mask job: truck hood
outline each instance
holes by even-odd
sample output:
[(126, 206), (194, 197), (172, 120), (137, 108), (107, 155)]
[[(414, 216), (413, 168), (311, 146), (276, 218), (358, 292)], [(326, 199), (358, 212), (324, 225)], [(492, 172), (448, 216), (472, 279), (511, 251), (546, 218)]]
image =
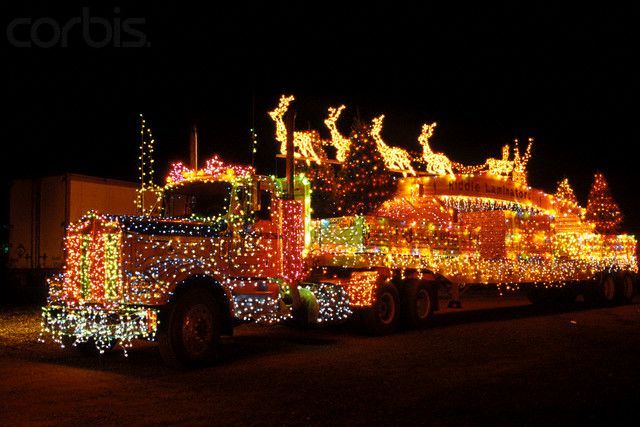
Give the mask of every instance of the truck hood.
[(215, 222), (205, 222), (189, 220), (178, 218), (165, 218), (142, 216), (121, 215), (109, 218), (118, 222), (124, 232), (141, 234), (146, 235), (169, 236), (182, 236), (205, 237), (210, 238), (219, 236), (228, 229), (227, 221), (223, 219)]

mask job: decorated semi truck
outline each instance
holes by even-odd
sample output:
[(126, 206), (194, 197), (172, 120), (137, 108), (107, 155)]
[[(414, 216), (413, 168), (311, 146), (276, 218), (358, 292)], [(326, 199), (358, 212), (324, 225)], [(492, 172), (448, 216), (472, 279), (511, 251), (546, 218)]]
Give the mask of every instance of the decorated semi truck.
[[(413, 327), (424, 326), (439, 307), (438, 296), (448, 291), (450, 305), (459, 305), (461, 286), (490, 285), (506, 290), (523, 288), (534, 301), (547, 298), (575, 299), (578, 294), (597, 303), (631, 302), (637, 273), (636, 242), (634, 236), (598, 233), (574, 200), (531, 188), (511, 168), (502, 169), (496, 165), (454, 172), (455, 165), (418, 174), (415, 170), (400, 170), (395, 193), (367, 215), (348, 215), (312, 219), (310, 180), (303, 174), (294, 175), (291, 166), (286, 178), (258, 175), (251, 167), (227, 165), (215, 156), (201, 168), (175, 163), (163, 189), (145, 189), (163, 208), (137, 216), (90, 213), (67, 228), (64, 272), (50, 281), (49, 303), (43, 310), (43, 332), (61, 344), (103, 351), (119, 343), (126, 350), (137, 339), (157, 341), (164, 360), (175, 365), (195, 365), (214, 360), (221, 336), (233, 334), (234, 327), (243, 322), (270, 324), (285, 322), (323, 324), (357, 318), (373, 334), (391, 333), (403, 325)], [(293, 167), (296, 140), (290, 132), (282, 149)], [(296, 153), (300, 163), (312, 158)], [(439, 159), (431, 158), (433, 167)]]

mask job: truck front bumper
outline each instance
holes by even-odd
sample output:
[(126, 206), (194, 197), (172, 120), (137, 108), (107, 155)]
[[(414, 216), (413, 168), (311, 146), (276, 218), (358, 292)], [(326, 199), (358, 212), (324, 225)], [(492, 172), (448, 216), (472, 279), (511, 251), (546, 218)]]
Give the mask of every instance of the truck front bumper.
[(118, 344), (127, 349), (133, 340), (155, 340), (158, 322), (157, 309), (148, 307), (130, 306), (105, 307), (97, 305), (82, 305), (71, 307), (60, 305), (49, 305), (42, 308), (42, 337), (47, 336), (64, 347), (66, 345), (93, 344), (100, 353)]

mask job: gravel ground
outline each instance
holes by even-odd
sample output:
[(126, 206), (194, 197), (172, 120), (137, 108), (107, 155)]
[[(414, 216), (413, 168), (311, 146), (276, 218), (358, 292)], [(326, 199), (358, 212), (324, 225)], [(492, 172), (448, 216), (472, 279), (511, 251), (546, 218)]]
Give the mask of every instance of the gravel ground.
[(40, 307), (6, 308), (0, 309), (0, 355), (12, 350), (18, 350), (40, 344), (37, 339), (40, 335)]
[(578, 424), (637, 425), (640, 421), (640, 305), (590, 309), (581, 304), (565, 308), (542, 309), (526, 305), (525, 301), (507, 298), (496, 302), (469, 299), (463, 312), (441, 312), (430, 328), (377, 338), (364, 337), (347, 328), (303, 331), (282, 327), (241, 326), (235, 337), (224, 342), (222, 359), (216, 366), (194, 371), (177, 371), (163, 366), (155, 345), (144, 345), (130, 351), (128, 358), (117, 350), (100, 357), (87, 357), (50, 343), (38, 343), (38, 310), (3, 310), (0, 315), (0, 425), (155, 425), (159, 424), (218, 425), (396, 425), (419, 424), (448, 425), (574, 425)]

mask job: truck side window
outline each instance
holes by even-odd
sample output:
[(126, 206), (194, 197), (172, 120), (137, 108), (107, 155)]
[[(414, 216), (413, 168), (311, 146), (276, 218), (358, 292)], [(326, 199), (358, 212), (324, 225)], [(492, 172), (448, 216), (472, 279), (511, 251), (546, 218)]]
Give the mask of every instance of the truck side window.
[(257, 212), (257, 218), (261, 220), (271, 220), (271, 212), (270, 208), (271, 202), (271, 192), (267, 190), (260, 190), (259, 196), (259, 203), (260, 201), (259, 209)]
[(244, 211), (245, 210), (247, 209), (247, 192), (245, 188), (243, 187), (237, 187), (235, 191), (238, 208)]

